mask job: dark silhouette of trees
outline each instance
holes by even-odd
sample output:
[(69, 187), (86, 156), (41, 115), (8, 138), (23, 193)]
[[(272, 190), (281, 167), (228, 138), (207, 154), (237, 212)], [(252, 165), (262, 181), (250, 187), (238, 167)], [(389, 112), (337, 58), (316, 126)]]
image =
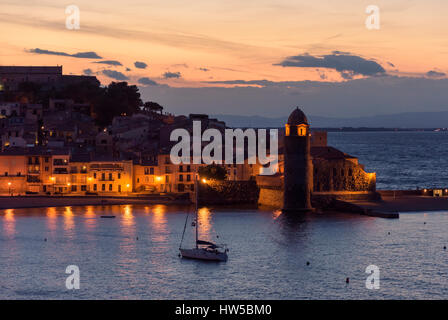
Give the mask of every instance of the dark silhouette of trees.
[(225, 180), (227, 176), (227, 172), (225, 168), (219, 165), (213, 164), (205, 166), (199, 168), (198, 173), (201, 179), (203, 178), (207, 179), (218, 180)]
[(145, 111), (158, 112), (162, 113), (163, 109), (163, 106), (162, 106), (156, 102), (148, 101), (149, 102), (145, 102), (143, 108)]
[(111, 82), (105, 89), (101, 102), (94, 106), (94, 111), (96, 115), (96, 120), (99, 125), (105, 126), (109, 125), (115, 116), (124, 115), (128, 116), (140, 111), (140, 107), (142, 104), (138, 87), (134, 85), (130, 85), (126, 82)]

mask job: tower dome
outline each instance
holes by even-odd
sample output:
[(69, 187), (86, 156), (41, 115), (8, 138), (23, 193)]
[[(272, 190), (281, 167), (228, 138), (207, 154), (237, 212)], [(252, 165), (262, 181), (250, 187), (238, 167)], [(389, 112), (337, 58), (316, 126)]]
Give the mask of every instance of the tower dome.
[(306, 116), (302, 110), (301, 110), (297, 107), (290, 115), (287, 122), (288, 125), (297, 125), (304, 124), (308, 125), (308, 121)]

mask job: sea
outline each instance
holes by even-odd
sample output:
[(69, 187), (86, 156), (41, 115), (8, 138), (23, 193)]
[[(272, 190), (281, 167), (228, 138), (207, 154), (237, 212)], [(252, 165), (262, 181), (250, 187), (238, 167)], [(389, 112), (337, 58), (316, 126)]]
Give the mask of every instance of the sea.
[[(76, 206), (0, 210), (0, 299), (287, 299), (448, 299), (448, 250), (444, 249), (448, 246), (448, 212), (402, 212), (399, 219), (386, 219), (348, 214), (314, 214), (293, 217), (282, 215), (280, 211), (263, 209), (201, 207), (198, 213), (200, 239), (225, 244), (229, 247), (228, 262), (206, 262), (179, 258), (179, 247), (190, 247), (194, 246), (193, 207), (150, 203), (146, 205)], [(378, 189), (395, 189), (433, 187), (444, 187), (448, 185), (448, 176), (444, 167), (448, 134), (433, 132), (357, 132), (353, 133), (329, 133), (329, 144), (359, 158), (369, 172), (377, 172)], [(183, 230), (186, 225), (185, 237), (181, 243)]]

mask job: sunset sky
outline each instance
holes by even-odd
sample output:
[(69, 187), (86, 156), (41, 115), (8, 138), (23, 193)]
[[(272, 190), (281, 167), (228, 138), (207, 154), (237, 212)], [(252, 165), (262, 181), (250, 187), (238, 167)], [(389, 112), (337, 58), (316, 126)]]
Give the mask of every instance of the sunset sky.
[[(154, 100), (163, 103), (167, 110), (177, 113), (188, 112), (205, 112), (215, 114), (230, 114), (276, 116), (287, 114), (294, 105), (301, 105), (310, 114), (336, 116), (352, 116), (411, 111), (431, 111), (448, 110), (447, 100), (448, 46), (448, 0), (368, 0), (318, 0), (314, 1), (258, 0), (235, 1), (197, 0), (193, 1), (169, 0), (87, 1), (33, 0), (0, 0), (0, 37), (2, 45), (0, 56), (0, 65), (63, 65), (64, 74), (94, 74), (104, 84), (121, 79), (140, 86), (144, 100)], [(80, 8), (80, 30), (66, 30), (66, 6), (72, 4)], [(367, 5), (377, 5), (380, 9), (380, 30), (368, 30), (365, 25)], [(380, 100), (360, 106), (362, 100), (369, 101), (379, 96)], [(86, 58), (76, 54), (89, 52)]]

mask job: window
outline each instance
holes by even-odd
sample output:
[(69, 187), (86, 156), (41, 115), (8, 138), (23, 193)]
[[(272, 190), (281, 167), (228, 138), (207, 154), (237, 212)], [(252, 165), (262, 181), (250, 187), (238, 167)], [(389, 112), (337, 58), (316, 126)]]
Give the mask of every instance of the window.
[(105, 184), (102, 184), (102, 191), (105, 191), (106, 188)]
[(102, 173), (101, 175), (101, 179), (104, 180), (105, 180), (105, 173)]
[(137, 179), (137, 183), (141, 182), (140, 181), (138, 177)]
[(87, 186), (85, 185), (81, 185), (81, 191), (87, 191)]
[(93, 175), (94, 179), (98, 178), (97, 177), (97, 175), (95, 171)]
[(150, 174), (153, 175), (154, 175), (154, 169), (152, 166), (150, 169)]
[(71, 185), (71, 190), (72, 192), (76, 192), (77, 190), (77, 186), (75, 185)]
[(121, 185), (118, 185), (118, 192), (122, 193), (121, 192), (122, 188), (121, 190)]
[(47, 165), (45, 168), (46, 173), (47, 172), (49, 171), (49, 167)]
[(121, 173), (118, 173), (118, 179), (121, 179)]
[(93, 190), (96, 191), (97, 191), (97, 184), (94, 184), (93, 186)]
[(149, 168), (144, 168), (144, 174), (147, 175), (149, 174)]
[(113, 188), (112, 184), (109, 184), (109, 191), (112, 191), (113, 189)]
[(179, 175), (179, 181), (183, 181), (183, 175)]
[(183, 172), (183, 165), (180, 165), (179, 168), (179, 172)]
[(186, 175), (186, 181), (191, 181), (191, 175)]
[(45, 163), (48, 163), (49, 161), (49, 157), (45, 157)]
[(113, 180), (113, 174), (111, 173), (109, 173), (109, 180)]
[(169, 183), (169, 177), (167, 174), (165, 177), (165, 182), (168, 183)]

